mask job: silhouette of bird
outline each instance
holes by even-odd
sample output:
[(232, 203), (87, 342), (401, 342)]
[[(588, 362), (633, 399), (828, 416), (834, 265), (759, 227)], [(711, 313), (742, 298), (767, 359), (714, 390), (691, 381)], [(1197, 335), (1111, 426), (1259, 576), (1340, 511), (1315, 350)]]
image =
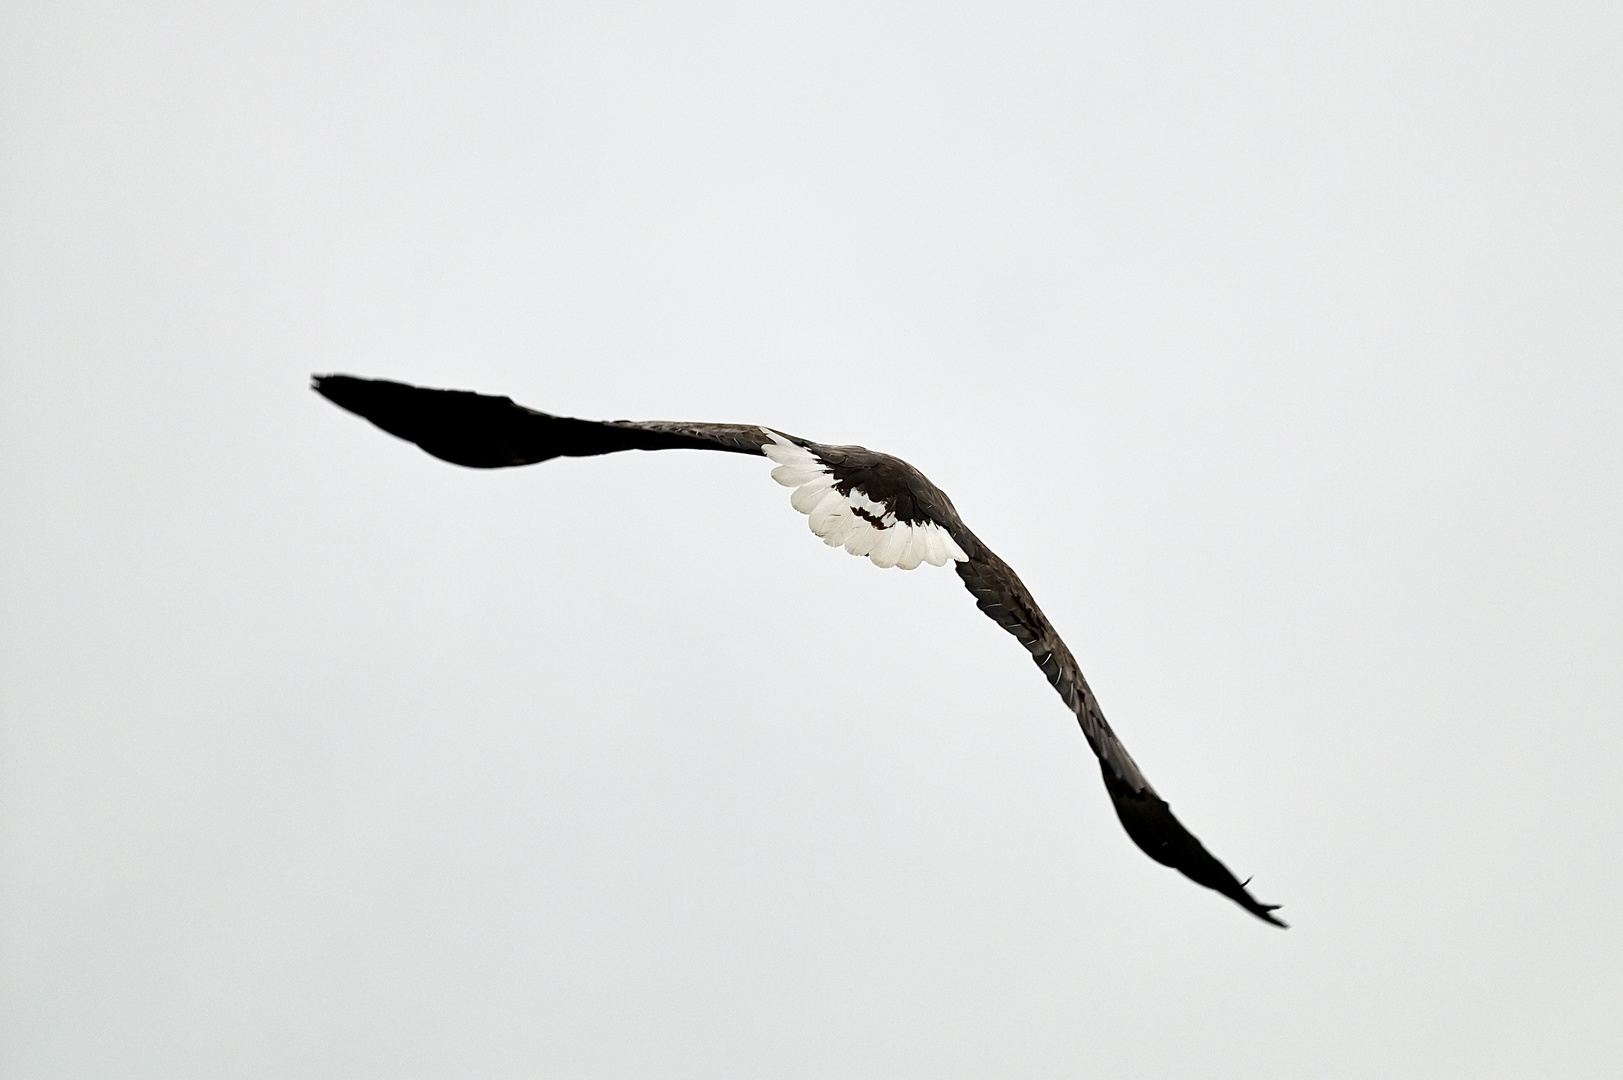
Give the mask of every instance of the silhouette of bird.
[(555, 416), (518, 405), (509, 398), (340, 375), (315, 375), (311, 386), (332, 402), (443, 460), (476, 469), (529, 465), (562, 456), (585, 457), (630, 450), (696, 449), (764, 456), (774, 463), (772, 478), (794, 490), (789, 500), (823, 541), (884, 567), (953, 566), (980, 609), (1020, 642), (1074, 715), (1095, 756), (1118, 818), (1133, 841), (1154, 860), (1227, 897), (1258, 918), (1284, 928), (1274, 905), (1263, 904), (1173, 816), (1114, 733), (1073, 657), (1018, 576), (964, 525), (948, 497), (919, 471), (898, 458), (861, 447), (822, 444), (757, 425), (634, 421), (594, 421)]

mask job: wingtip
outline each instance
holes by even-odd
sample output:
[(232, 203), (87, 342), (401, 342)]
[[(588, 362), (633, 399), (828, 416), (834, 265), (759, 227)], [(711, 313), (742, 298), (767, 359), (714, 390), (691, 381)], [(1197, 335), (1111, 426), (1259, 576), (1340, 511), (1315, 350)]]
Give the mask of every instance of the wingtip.
[(1258, 903), (1253, 900), (1250, 904), (1244, 905), (1254, 915), (1265, 922), (1283, 929), (1288, 929), (1291, 925), (1272, 913), (1282, 905), (1269, 904), (1267, 905)]
[(354, 377), (329, 373), (325, 374), (311, 373), (309, 385), (310, 389), (331, 400), (335, 400), (334, 393), (338, 383), (347, 380), (353, 381)]
[[(1201, 858), (1170, 864), (1190, 878), (1228, 898), (1259, 919), (1282, 929), (1289, 929), (1289, 924), (1273, 913), (1282, 907), (1278, 904), (1266, 904), (1257, 900), (1248, 890), (1249, 878), (1242, 882), (1233, 877), (1222, 864), (1200, 846)], [(1190, 833), (1190, 838), (1199, 847), (1199, 842)]]
[(1277, 904), (1263, 904), (1255, 900), (1247, 890), (1253, 878), (1249, 876), (1237, 884), (1238, 895), (1228, 894), (1255, 916), (1278, 927), (1289, 929), (1289, 924), (1271, 913), (1282, 908)]
[(1101, 760), (1101, 771), (1119, 819), (1134, 843), (1154, 860), (1178, 871), (1193, 881), (1223, 895), (1259, 919), (1281, 928), (1288, 928), (1288, 924), (1273, 914), (1280, 906), (1260, 903), (1245, 889), (1250, 879), (1242, 882), (1208, 851), (1173, 815), (1168, 804), (1150, 791), (1136, 791), (1120, 779)]
[[(399, 388), (399, 384), (336, 373), (313, 373), (310, 377), (310, 388), (334, 404), (349, 411), (376, 421), (372, 415), (374, 402), (378, 399), (380, 390), (386, 392)], [(415, 388), (404, 388), (409, 391)]]

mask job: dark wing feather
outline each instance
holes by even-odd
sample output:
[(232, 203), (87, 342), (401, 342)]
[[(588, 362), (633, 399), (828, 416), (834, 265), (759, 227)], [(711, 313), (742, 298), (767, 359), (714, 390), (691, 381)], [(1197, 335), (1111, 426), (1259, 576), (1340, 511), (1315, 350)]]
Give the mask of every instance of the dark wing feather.
[[(816, 453), (842, 480), (881, 496), (906, 519), (932, 520), (945, 529), (970, 557), (955, 566), (982, 611), (1019, 640), (1075, 715), (1096, 757), (1118, 816), (1132, 840), (1155, 860), (1228, 897), (1258, 917), (1278, 926), (1286, 925), (1272, 913), (1278, 905), (1263, 905), (1174, 818), (1167, 803), (1158, 797), (1106, 721), (1075, 660), (1016, 574), (964, 526), (948, 498), (916, 469), (896, 458), (857, 447), (828, 446), (786, 436)], [(335, 403), (444, 460), (477, 469), (531, 464), (562, 456), (593, 456), (621, 451), (688, 448), (760, 455), (769, 437), (762, 427), (724, 424), (620, 421), (602, 422), (555, 416), (517, 405), (510, 398), (337, 375), (313, 376), (313, 388)]]
[(619, 421), (603, 422), (555, 416), (518, 405), (509, 398), (466, 391), (423, 388), (395, 382), (342, 375), (312, 376), (312, 387), (334, 403), (365, 418), (391, 434), (413, 442), (428, 453), (452, 463), (475, 468), (497, 468), (532, 464), (562, 456), (594, 456), (626, 450), (651, 450), (685, 448), (756, 454), (768, 438), (758, 426)]
[(1121, 823), (1135, 843), (1153, 859), (1226, 896), (1263, 920), (1283, 928), (1286, 924), (1272, 913), (1279, 905), (1264, 905), (1174, 817), (1168, 804), (1158, 796), (1109, 725), (1074, 658), (1013, 570), (964, 529), (965, 536), (954, 535), (971, 557), (956, 569), (981, 610), (1021, 642), (1074, 715), (1099, 762), (1103, 779)]

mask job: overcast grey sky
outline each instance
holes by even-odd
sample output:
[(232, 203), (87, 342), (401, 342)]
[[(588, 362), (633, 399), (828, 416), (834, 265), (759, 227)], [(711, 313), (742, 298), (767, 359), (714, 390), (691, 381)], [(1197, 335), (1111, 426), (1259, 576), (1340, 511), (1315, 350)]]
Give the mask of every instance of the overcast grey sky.
[[(119, 4), (7, 0), (0, 11), (0, 1063), (6, 1077), (1610, 1077), (1623, 1069), (1623, 9), (1616, 4), (1091, 5)], [(1077, 726), (1016, 643), (978, 613), (950, 570), (887, 571), (820, 546), (759, 459), (670, 451), (476, 474), (434, 460), (310, 394), (308, 373), (338, 371), (495, 392), (565, 415), (754, 422), (903, 455), (950, 493), (970, 527), (1017, 569), (1073, 649), (1125, 743), (1190, 828), (1294, 925), (1280, 933), (1143, 857), (1120, 831)]]

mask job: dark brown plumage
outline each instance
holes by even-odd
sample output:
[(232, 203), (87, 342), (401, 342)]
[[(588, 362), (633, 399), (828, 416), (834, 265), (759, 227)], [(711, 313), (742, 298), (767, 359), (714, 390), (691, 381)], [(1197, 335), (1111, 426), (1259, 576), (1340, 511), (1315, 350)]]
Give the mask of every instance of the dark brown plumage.
[(748, 425), (622, 421), (600, 422), (553, 416), (517, 405), (508, 398), (337, 375), (313, 376), (313, 388), (333, 402), (446, 461), (474, 468), (496, 468), (531, 464), (562, 456), (593, 456), (626, 450), (701, 449), (767, 456), (783, 464), (773, 474), (787, 485), (803, 484), (794, 502), (828, 544), (841, 543), (881, 565), (915, 566), (925, 559), (943, 565), (949, 558), (980, 608), (1025, 647), (1073, 714), (1095, 756), (1119, 819), (1132, 840), (1153, 859), (1216, 891), (1273, 925), (1287, 925), (1263, 904), (1174, 817), (1113, 732), (1072, 655), (1014, 571), (964, 526), (949, 498), (916, 469), (897, 458), (854, 446), (829, 446)]

